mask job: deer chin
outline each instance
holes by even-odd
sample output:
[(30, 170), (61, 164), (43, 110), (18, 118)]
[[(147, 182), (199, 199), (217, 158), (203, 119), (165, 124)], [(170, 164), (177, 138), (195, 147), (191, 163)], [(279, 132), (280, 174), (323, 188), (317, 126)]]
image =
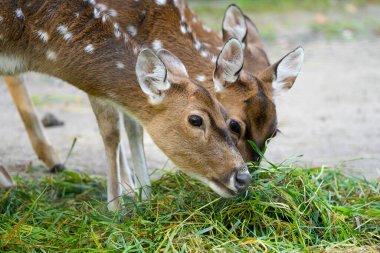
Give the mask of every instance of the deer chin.
[(195, 178), (200, 181), (205, 185), (209, 187), (216, 193), (222, 197), (225, 198), (230, 198), (235, 197), (238, 193), (235, 187), (234, 186), (234, 181), (232, 176), (228, 185), (223, 184), (222, 182), (216, 179), (209, 179), (193, 173), (185, 172), (185, 173), (194, 178)]
[(209, 180), (207, 185), (215, 192), (224, 198), (231, 198), (236, 196), (237, 195), (237, 191), (234, 186), (232, 189), (224, 184), (217, 180), (213, 179), (214, 180)]

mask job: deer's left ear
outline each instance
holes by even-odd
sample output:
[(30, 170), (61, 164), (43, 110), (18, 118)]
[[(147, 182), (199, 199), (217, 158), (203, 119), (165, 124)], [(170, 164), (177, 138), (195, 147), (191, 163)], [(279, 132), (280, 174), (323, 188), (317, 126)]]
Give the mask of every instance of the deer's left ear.
[(274, 95), (278, 95), (285, 91), (289, 90), (293, 85), (297, 77), (301, 70), (301, 68), (304, 58), (304, 51), (302, 47), (299, 47), (289, 53), (279, 61), (271, 66), (267, 69), (261, 73), (259, 77), (266, 82), (271, 82), (273, 90)]
[(241, 42), (243, 42), (247, 34), (247, 27), (244, 15), (238, 6), (232, 4), (226, 10), (222, 25), (223, 36), (223, 40), (226, 41), (229, 39), (234, 38), (238, 39)]
[(165, 49), (162, 49), (157, 52), (157, 55), (160, 59), (165, 65), (168, 71), (169, 77), (170, 81), (171, 80), (176, 77), (189, 78), (188, 72), (187, 72), (186, 68), (180, 59), (174, 55), (169, 51)]
[(213, 77), (216, 92), (221, 92), (224, 88), (226, 82), (230, 83), (234, 83), (237, 79), (243, 67), (244, 59), (242, 45), (238, 40), (234, 39), (230, 39), (224, 46), (222, 50), (217, 59), (216, 66)]
[(164, 64), (156, 55), (152, 50), (148, 49), (143, 49), (137, 58), (135, 72), (136, 70), (136, 76), (142, 91), (148, 96), (149, 103), (153, 105), (157, 105), (161, 103), (165, 96), (165, 91), (170, 89), (171, 85), (167, 79), (167, 70)]

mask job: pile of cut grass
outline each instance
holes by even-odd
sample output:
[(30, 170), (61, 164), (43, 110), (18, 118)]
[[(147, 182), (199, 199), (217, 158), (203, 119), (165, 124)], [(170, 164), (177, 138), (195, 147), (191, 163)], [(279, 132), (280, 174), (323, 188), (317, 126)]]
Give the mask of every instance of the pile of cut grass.
[(378, 252), (380, 243), (380, 182), (371, 182), (361, 179), (344, 176), (340, 171), (328, 168), (305, 169), (290, 165), (272, 166), (266, 167), (255, 167), (252, 173), (254, 180), (247, 194), (238, 198), (228, 200), (219, 198), (210, 190), (182, 173), (168, 174), (153, 184), (153, 195), (150, 201), (141, 201), (125, 198), (124, 209), (116, 214), (107, 210), (105, 201), (106, 193), (104, 180), (68, 171), (58, 175), (30, 181), (17, 178), (18, 186), (12, 189), (0, 191), (0, 251), (27, 252), (86, 252), (90, 251), (135, 252), (269, 252), (298, 251), (319, 252), (323, 251), (334, 252), (348, 249), (354, 252)]

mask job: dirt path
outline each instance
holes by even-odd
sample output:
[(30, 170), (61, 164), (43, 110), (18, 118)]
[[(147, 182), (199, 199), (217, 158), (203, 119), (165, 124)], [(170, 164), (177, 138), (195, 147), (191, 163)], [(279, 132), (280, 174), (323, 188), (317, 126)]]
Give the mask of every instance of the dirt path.
[[(380, 177), (380, 169), (380, 39), (365, 40), (344, 42), (328, 42), (321, 40), (304, 43), (306, 57), (302, 73), (292, 89), (277, 100), (279, 119), (279, 127), (282, 133), (271, 142), (267, 155), (270, 160), (278, 162), (293, 156), (304, 155), (296, 159), (309, 166), (338, 165), (344, 161), (360, 159), (344, 163), (348, 172), (372, 178)], [(63, 127), (46, 129), (47, 134), (63, 160), (65, 158), (74, 138), (78, 139), (73, 153), (68, 162), (69, 168), (85, 170), (92, 174), (105, 174), (105, 159), (102, 142), (86, 96), (83, 92), (57, 80), (35, 74), (25, 76), (31, 84), (28, 88), (38, 105), (37, 109), (40, 116), (47, 112), (52, 112), (66, 123)], [(0, 81), (0, 162), (10, 167), (30, 161), (38, 163), (16, 109), (4, 84)], [(146, 141), (146, 151), (150, 168), (154, 169), (163, 167), (168, 160), (154, 145), (147, 136)], [(273, 62), (296, 45), (295, 43), (280, 43), (271, 46), (269, 55)]]
[(369, 41), (322, 43), (318, 42), (305, 45), (305, 64), (301, 74), (294, 87), (285, 95), (278, 99), (279, 126), (283, 133), (274, 139), (270, 144), (268, 155), (270, 159), (277, 161), (293, 155), (304, 155), (300, 160), (308, 164), (316, 166), (321, 165), (337, 165), (342, 164), (352, 168), (352, 172), (371, 178), (380, 176), (380, 71), (379, 67), (380, 59), (380, 39)]

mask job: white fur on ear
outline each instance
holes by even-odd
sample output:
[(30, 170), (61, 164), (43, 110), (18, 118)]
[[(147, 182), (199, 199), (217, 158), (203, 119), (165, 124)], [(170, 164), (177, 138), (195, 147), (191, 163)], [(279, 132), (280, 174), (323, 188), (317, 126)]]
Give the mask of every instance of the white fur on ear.
[(302, 47), (298, 47), (287, 55), (278, 63), (274, 79), (272, 83), (274, 94), (277, 95), (284, 91), (290, 89), (293, 85), (297, 77), (301, 70), (301, 68), (304, 58), (304, 51)]
[(151, 104), (157, 104), (161, 103), (164, 97), (163, 91), (168, 90), (171, 86), (167, 79), (167, 71), (165, 66), (163, 62), (156, 56), (152, 50), (148, 49), (143, 49), (140, 53), (137, 59), (136, 66), (136, 73), (138, 81), (143, 92), (148, 95)]
[(231, 38), (235, 38), (242, 42), (245, 37), (247, 32), (247, 28), (244, 15), (243, 14), (241, 10), (237, 6), (232, 4), (226, 10), (222, 25), (223, 31), (224, 39)]
[(213, 78), (216, 92), (220, 92), (223, 91), (225, 82), (232, 83), (236, 81), (243, 66), (244, 58), (242, 46), (240, 42), (236, 39), (230, 39), (225, 45), (219, 55), (217, 60)]
[(164, 49), (162, 49), (157, 52), (157, 55), (165, 65), (171, 75), (176, 76), (180, 76), (185, 78), (189, 78), (186, 68), (179, 58), (174, 55), (169, 51)]

